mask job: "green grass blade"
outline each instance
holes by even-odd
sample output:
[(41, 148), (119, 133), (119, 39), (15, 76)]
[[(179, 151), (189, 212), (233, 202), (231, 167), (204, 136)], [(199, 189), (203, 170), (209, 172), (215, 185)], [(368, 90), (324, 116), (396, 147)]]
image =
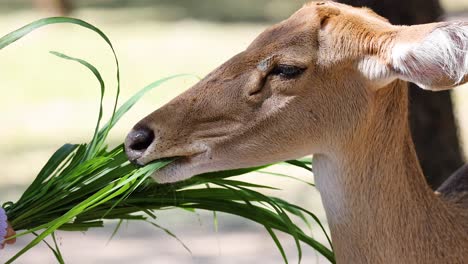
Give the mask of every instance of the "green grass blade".
[(75, 151), (78, 145), (65, 144), (56, 151), (47, 162), (41, 170), (38, 175), (30, 186), (28, 187), (19, 200), (18, 203), (22, 203), (24, 199), (26, 199), (30, 193), (34, 192), (50, 174), (52, 174), (63, 161), (68, 156), (74, 151)]
[[(40, 19), (27, 25), (8, 34), (0, 38), (0, 49), (2, 49), (14, 42), (18, 40), (35, 30), (47, 25), (63, 23), (68, 23), (77, 25), (91, 30), (98, 34), (108, 45), (111, 49), (115, 60), (116, 66), (116, 70), (117, 88), (115, 100), (111, 118), (110, 123), (113, 124), (114, 122), (114, 115), (117, 109), (118, 101), (120, 93), (120, 67), (118, 59), (113, 45), (108, 37), (101, 30), (94, 26), (82, 20), (73, 18), (63, 17), (52, 17), (48, 18)], [(103, 140), (97, 142), (101, 143), (107, 136), (111, 127), (109, 125), (102, 133), (100, 138)], [(97, 148), (99, 149), (102, 145), (98, 144)]]
[(71, 57), (62, 53), (54, 51), (51, 51), (50, 53), (60, 58), (72, 61), (77, 62), (84, 66), (92, 72), (98, 81), (100, 85), (99, 113), (94, 132), (91, 142), (90, 142), (85, 154), (84, 159), (88, 159), (95, 156), (96, 152), (95, 147), (99, 145), (97, 140), (98, 132), (103, 114), (103, 101), (105, 93), (105, 83), (99, 71), (93, 65), (86, 61), (82, 59)]
[(242, 195), (246, 202), (251, 198), (249, 197), (254, 197), (256, 200), (264, 202), (271, 206), (281, 218), (284, 222), (288, 229), (288, 233), (294, 238), (296, 245), (298, 251), (299, 259), (300, 260), (302, 256), (302, 250), (300, 245), (298, 236), (295, 225), (289, 217), (285, 212), (283, 208), (277, 204), (274, 200), (260, 193), (243, 187), (238, 185), (230, 186), (222, 184), (221, 186), (225, 187), (229, 189), (236, 190), (236, 194)]
[(294, 166), (302, 168), (310, 172), (312, 171), (312, 167), (308, 165), (310, 165), (311, 164), (306, 161), (294, 160), (290, 160), (285, 162), (288, 164), (293, 165), (295, 165)]
[(256, 172), (258, 172), (264, 174), (266, 174), (276, 176), (292, 179), (299, 181), (313, 187), (315, 187), (315, 184), (312, 183), (301, 179), (297, 177), (292, 176), (280, 173), (271, 172), (267, 171), (260, 170)]
[(266, 226), (265, 227), (271, 237), (275, 243), (282, 256), (285, 263), (288, 264), (288, 259), (286, 255), (283, 247), (281, 243), (278, 238), (274, 232), (270, 227)]
[(227, 179), (210, 179), (210, 183), (221, 184), (223, 184), (235, 186), (239, 186), (253, 188), (265, 189), (276, 190), (281, 190), (278, 188), (272, 187), (270, 186), (255, 184), (242, 181), (233, 180)]
[(120, 106), (111, 120), (103, 126), (103, 127), (99, 132), (99, 141), (102, 141), (106, 136), (106, 132), (110, 129), (120, 120), (122, 116), (130, 110), (144, 95), (153, 89), (161, 85), (170, 80), (181, 77), (186, 76), (194, 76), (189, 74), (178, 74), (161, 79), (154, 82), (146, 86), (139, 91), (135, 94), (123, 104)]
[(163, 227), (153, 222), (149, 221), (146, 221), (157, 228), (162, 230), (167, 234), (177, 240), (185, 249), (190, 255), (194, 255), (193, 254), (189, 247), (179, 238), (176, 235), (166, 228)]
[[(65, 263), (63, 257), (58, 249), (58, 246), (55, 239), (55, 235), (53, 235), (54, 238), (55, 248), (53, 247), (45, 240), (42, 241), (53, 253), (56, 259), (59, 264), (63, 264)], [(36, 237), (38, 236), (37, 233), (33, 233)]]
[[(46, 24), (71, 23), (90, 29), (102, 37), (112, 50), (116, 62), (117, 91), (110, 120), (101, 128), (103, 109), (102, 104), (105, 91), (105, 84), (98, 70), (87, 61), (56, 52), (51, 52), (58, 57), (77, 62), (89, 69), (100, 83), (101, 93), (99, 115), (91, 142), (87, 145), (65, 145), (56, 152), (16, 204), (7, 203), (5, 206), (15, 228), (26, 228), (26, 232), (19, 233), (16, 237), (43, 230), (38, 236), (6, 263), (10, 263), (43, 240), (54, 253), (59, 262), (63, 264), (63, 258), (58, 246), (54, 232), (59, 229), (68, 230), (86, 230), (93, 227), (102, 227), (104, 219), (134, 220), (147, 221), (147, 217), (156, 218), (152, 210), (160, 210), (178, 208), (189, 210), (200, 209), (213, 211), (215, 228), (217, 229), (217, 211), (241, 216), (263, 225), (272, 237), (286, 263), (288, 262), (283, 248), (274, 231), (282, 231), (292, 236), (295, 240), (300, 262), (302, 253), (299, 241), (309, 244), (333, 263), (333, 252), (307, 235), (288, 216), (297, 216), (307, 224), (309, 215), (324, 229), (316, 216), (304, 209), (277, 198), (264, 195), (250, 188), (273, 188), (269, 186), (248, 183), (227, 178), (269, 167), (265, 166), (204, 174), (180, 183), (172, 184), (158, 184), (148, 178), (152, 173), (166, 164), (162, 162), (149, 165), (143, 168), (136, 168), (127, 162), (121, 146), (109, 151), (105, 145), (109, 131), (124, 114), (129, 110), (148, 92), (171, 79), (190, 75), (184, 74), (171, 76), (152, 83), (145, 87), (118, 108), (120, 89), (120, 75), (119, 62), (111, 42), (102, 31), (82, 20), (62, 17), (55, 17), (38, 20), (0, 38), (0, 50)], [(310, 171), (311, 162), (304, 160), (287, 162)], [(48, 244), (44, 239), (51, 234), (55, 248)], [(181, 242), (174, 234), (156, 224), (152, 224), (161, 229)], [(120, 221), (111, 237), (115, 235), (121, 225)], [(211, 188), (208, 184), (216, 184), (216, 188)], [(187, 245), (181, 244), (190, 252)], [(206, 188), (199, 187), (206, 183)]]
[[(217, 211), (213, 211), (213, 225), (215, 233), (218, 233), (218, 226), (219, 228), (218, 220)], [(211, 188), (209, 184), (205, 184), (206, 187), (209, 191)]]
[(108, 245), (111, 242), (119, 230), (121, 226), (122, 222), (123, 224), (123, 219), (120, 219), (109, 239), (107, 243)]
[(52, 233), (52, 238), (54, 243), (55, 251), (53, 251), (57, 253), (56, 257), (57, 255), (57, 260), (58, 260), (60, 264), (64, 264), (65, 263), (62, 253), (61, 253), (59, 245), (58, 245), (55, 233), (56, 232)]

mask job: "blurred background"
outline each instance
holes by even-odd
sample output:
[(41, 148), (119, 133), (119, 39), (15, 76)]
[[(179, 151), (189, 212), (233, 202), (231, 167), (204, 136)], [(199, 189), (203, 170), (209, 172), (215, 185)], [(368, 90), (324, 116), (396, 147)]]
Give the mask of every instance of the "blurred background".
[[(74, 0), (0, 0), (0, 35), (6, 34), (30, 22), (46, 16), (67, 15), (85, 20), (97, 26), (109, 36), (115, 47), (121, 63), (122, 85), (121, 99), (124, 100), (147, 84), (168, 75), (187, 73), (204, 76), (217, 66), (245, 48), (267, 26), (286, 18), (306, 2), (299, 0), (237, 0)], [(92, 75), (80, 65), (59, 59), (47, 53), (52, 50), (88, 60), (101, 71), (108, 87), (106, 109), (110, 109), (115, 91), (115, 67), (111, 53), (106, 45), (96, 34), (73, 25), (52, 25), (37, 31), (0, 52), (0, 202), (15, 201), (37, 173), (53, 151), (66, 142), (79, 143), (88, 141), (91, 137), (98, 111), (99, 86)], [(109, 244), (108, 241), (116, 224), (111, 222), (105, 228), (84, 233), (58, 233), (67, 263), (221, 263), (257, 263), (261, 257), (262, 263), (281, 263), (281, 256), (267, 233), (262, 227), (237, 217), (219, 215), (219, 232), (214, 231), (212, 214), (200, 211), (195, 214), (180, 210), (158, 213), (158, 223), (172, 231), (193, 251), (191, 255), (174, 239), (149, 225), (128, 223)], [(119, 144), (136, 122), (195, 83), (197, 79), (188, 77), (174, 80), (158, 88), (144, 98), (117, 126), (111, 134), (111, 144)], [(301, 183), (259, 174), (243, 176), (251, 181), (281, 186), (283, 190), (270, 193), (302, 205), (315, 213), (322, 221), (326, 221), (318, 192), (313, 188)], [(462, 150), (466, 153), (468, 133), (468, 89), (458, 89), (452, 96)], [(468, 0), (440, 0), (444, 13), (438, 11), (437, 19), (468, 19)], [(55, 263), (53, 255), (45, 245), (40, 245), (19, 259), (18, 263)], [(314, 179), (312, 174), (285, 166), (275, 166), (271, 171), (284, 172), (309, 180)], [(0, 253), (0, 262), (19, 250), (29, 239), (20, 237), (18, 244)], [(310, 249), (304, 249), (305, 263), (327, 263)], [(296, 260), (294, 241), (281, 235), (292, 263)], [(325, 243), (323, 235), (317, 230), (313, 230), (316, 238)], [(411, 1), (401, 1), (401, 10)]]

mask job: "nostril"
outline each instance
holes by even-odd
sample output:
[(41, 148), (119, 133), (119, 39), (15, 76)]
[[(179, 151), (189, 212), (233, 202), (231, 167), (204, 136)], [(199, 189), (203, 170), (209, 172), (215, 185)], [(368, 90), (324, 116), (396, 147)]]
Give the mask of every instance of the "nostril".
[(129, 149), (139, 151), (145, 150), (151, 145), (155, 138), (154, 133), (152, 130), (146, 127), (141, 127), (143, 128), (137, 128), (132, 131), (130, 135)]

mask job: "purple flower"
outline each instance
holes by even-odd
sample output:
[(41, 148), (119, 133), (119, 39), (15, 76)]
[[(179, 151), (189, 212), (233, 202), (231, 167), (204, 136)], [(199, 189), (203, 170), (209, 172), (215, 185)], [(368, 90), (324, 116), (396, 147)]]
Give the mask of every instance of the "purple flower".
[(8, 220), (7, 217), (6, 213), (4, 209), (0, 207), (0, 244), (4, 243), (7, 233), (8, 222), (6, 221)]

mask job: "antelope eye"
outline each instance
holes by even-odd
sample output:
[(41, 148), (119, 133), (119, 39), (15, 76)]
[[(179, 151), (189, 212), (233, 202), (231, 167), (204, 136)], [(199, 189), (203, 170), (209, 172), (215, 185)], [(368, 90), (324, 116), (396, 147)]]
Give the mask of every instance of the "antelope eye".
[(270, 71), (269, 75), (278, 76), (279, 76), (286, 79), (292, 79), (297, 77), (302, 74), (305, 70), (304, 68), (299, 67), (291, 65), (281, 64), (280, 64), (276, 66)]

